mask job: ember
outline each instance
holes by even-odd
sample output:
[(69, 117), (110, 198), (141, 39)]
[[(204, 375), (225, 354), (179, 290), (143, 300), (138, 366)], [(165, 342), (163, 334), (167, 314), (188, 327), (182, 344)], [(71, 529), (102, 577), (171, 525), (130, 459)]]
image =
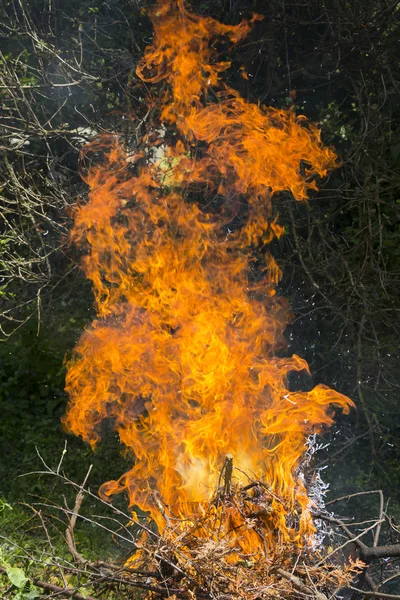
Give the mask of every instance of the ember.
[[(99, 491), (104, 498), (126, 491), (132, 509), (149, 513), (164, 541), (173, 541), (186, 566), (190, 557), (193, 578), (199, 561), (210, 570), (218, 559), (226, 582), (232, 569), (262, 563), (257, 569), (257, 587), (269, 577), (269, 594), (281, 595), (294, 584), (294, 576), (277, 574), (277, 564), (283, 571), (295, 549), (312, 548), (315, 528), (311, 514), (313, 507), (300, 471), (308, 436), (332, 424), (334, 405), (347, 413), (353, 402), (321, 384), (310, 391), (290, 391), (287, 374), (309, 368), (300, 356), (284, 357), (283, 333), (290, 318), (288, 303), (274, 293), (281, 272), (265, 245), (284, 234), (270, 201), (275, 192), (289, 190), (298, 202), (307, 198), (307, 190), (316, 188), (316, 176), (323, 176), (337, 163), (334, 151), (322, 145), (319, 130), (296, 113), (248, 103), (219, 78), (230, 63), (214, 61), (213, 42), (222, 36), (237, 44), (249, 32), (251, 21), (233, 27), (188, 12), (181, 1), (165, 0), (150, 11), (155, 31), (154, 43), (147, 49), (136, 73), (144, 82), (163, 82), (157, 100), (151, 99), (152, 119), (148, 132), (162, 132), (154, 149), (154, 135), (145, 137), (138, 152), (132, 157), (114, 136), (103, 137), (92, 142), (83, 154), (99, 155), (85, 177), (90, 187), (89, 202), (77, 206), (72, 240), (87, 250), (82, 267), (93, 285), (98, 317), (82, 335), (68, 368), (67, 385), (70, 403), (64, 426), (94, 446), (100, 440), (100, 421), (111, 418), (123, 444), (135, 455), (134, 467), (117, 480), (105, 483)], [(254, 597), (254, 574), (250, 571), (239, 584), (249, 589), (236, 597)], [(143, 537), (135, 561), (150, 555)]]

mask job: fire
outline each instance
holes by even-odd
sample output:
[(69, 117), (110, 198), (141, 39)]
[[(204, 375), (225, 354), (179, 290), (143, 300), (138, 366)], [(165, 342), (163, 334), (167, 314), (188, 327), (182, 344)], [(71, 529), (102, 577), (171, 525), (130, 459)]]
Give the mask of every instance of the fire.
[[(353, 402), (322, 384), (305, 393), (288, 390), (288, 373), (309, 369), (299, 356), (284, 357), (284, 330), (291, 316), (287, 301), (274, 293), (281, 272), (265, 245), (284, 234), (270, 202), (274, 193), (288, 189), (298, 201), (307, 198), (307, 190), (316, 188), (315, 176), (324, 176), (336, 163), (335, 153), (321, 144), (319, 129), (292, 112), (250, 104), (219, 79), (230, 63), (214, 61), (215, 42), (223, 37), (236, 44), (249, 32), (251, 21), (232, 27), (187, 12), (181, 0), (165, 0), (149, 12), (155, 28), (154, 42), (147, 49), (136, 73), (144, 82), (165, 82), (152, 108), (159, 118), (159, 152), (154, 154), (152, 135), (143, 141), (141, 152), (131, 157), (113, 136), (102, 137), (84, 151), (99, 155), (85, 177), (90, 187), (89, 201), (76, 207), (72, 240), (87, 250), (82, 266), (93, 286), (98, 316), (82, 336), (69, 363), (66, 387), (71, 401), (64, 422), (67, 429), (95, 446), (101, 438), (101, 421), (110, 419), (124, 446), (134, 454), (134, 467), (117, 480), (105, 483), (99, 491), (104, 498), (126, 491), (132, 510), (147, 511), (162, 532), (167, 525), (167, 512), (179, 531), (179, 519), (192, 519), (216, 494), (222, 466), (233, 459), (231, 485), (243, 489), (251, 478), (263, 482), (269, 506), (261, 517), (265, 527), (264, 543), (270, 548), (277, 539), (302, 545), (311, 539), (314, 529), (310, 514), (311, 504), (299, 470), (309, 435), (332, 424), (334, 405), (347, 413)], [(243, 516), (233, 505), (223, 513), (225, 532), (233, 534), (242, 550), (253, 554), (262, 545), (255, 531), (244, 526)], [(216, 516), (223, 510), (215, 503)]]

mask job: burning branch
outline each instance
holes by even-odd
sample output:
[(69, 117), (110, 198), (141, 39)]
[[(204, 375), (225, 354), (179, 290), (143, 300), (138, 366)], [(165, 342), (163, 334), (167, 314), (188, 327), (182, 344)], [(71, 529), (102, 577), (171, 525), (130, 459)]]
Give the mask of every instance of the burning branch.
[[(225, 456), (225, 461), (220, 473), (218, 484), (218, 495), (221, 493), (223, 497), (227, 497), (231, 495), (231, 489), (233, 469), (233, 456), (229, 454)], [(220, 486), (223, 477), (224, 483), (223, 487), (221, 492)]]

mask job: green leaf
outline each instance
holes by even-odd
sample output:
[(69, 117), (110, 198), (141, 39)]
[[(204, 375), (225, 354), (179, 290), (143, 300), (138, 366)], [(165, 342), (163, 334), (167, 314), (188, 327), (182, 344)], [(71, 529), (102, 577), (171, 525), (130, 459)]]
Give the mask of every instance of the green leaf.
[(38, 598), (40, 598), (40, 594), (38, 588), (34, 587), (33, 587), (28, 591), (23, 591), (21, 590), (15, 595), (14, 600), (35, 600)]
[[(13, 507), (4, 500), (5, 499), (0, 498), (0, 513), (6, 509), (11, 510), (13, 510)], [(0, 294), (1, 296), (1, 292)]]
[(7, 576), (12, 584), (19, 589), (24, 587), (28, 581), (28, 580), (23, 569), (16, 567), (9, 567), (6, 571)]

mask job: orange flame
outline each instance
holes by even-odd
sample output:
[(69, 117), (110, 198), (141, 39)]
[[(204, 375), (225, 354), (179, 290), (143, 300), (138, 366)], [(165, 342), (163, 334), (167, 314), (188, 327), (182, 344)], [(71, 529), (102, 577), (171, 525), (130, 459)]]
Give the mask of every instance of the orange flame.
[[(89, 169), (87, 180), (90, 187), (89, 203), (77, 207), (72, 239), (88, 250), (82, 265), (94, 288), (98, 317), (81, 337), (68, 368), (66, 388), (71, 399), (64, 426), (94, 446), (100, 439), (100, 421), (111, 419), (122, 443), (135, 454), (134, 467), (117, 481), (110, 481), (101, 487), (103, 498), (126, 490), (131, 505), (149, 512), (161, 531), (166, 525), (160, 501), (176, 519), (189, 517), (213, 496), (225, 455), (231, 454), (236, 468), (234, 481), (239, 485), (246, 484), (246, 473), (271, 485), (272, 509), (265, 518), (270, 546), (278, 534), (284, 540), (303, 544), (314, 532), (306, 490), (298, 471), (309, 435), (332, 423), (334, 405), (348, 412), (351, 400), (321, 384), (308, 392), (291, 392), (286, 385), (289, 371), (309, 370), (305, 361), (297, 356), (279, 358), (275, 355), (284, 348), (283, 333), (290, 316), (287, 302), (274, 294), (281, 272), (272, 257), (265, 252), (261, 279), (253, 276), (254, 251), (284, 232), (272, 213), (271, 197), (276, 191), (289, 190), (298, 201), (307, 197), (307, 189), (316, 187), (315, 175), (324, 176), (337, 160), (333, 150), (322, 147), (319, 130), (291, 112), (249, 104), (218, 78), (230, 63), (213, 61), (215, 39), (225, 36), (235, 44), (249, 32), (249, 21), (233, 27), (188, 12), (181, 1), (166, 0), (150, 12), (155, 30), (154, 43), (147, 49), (136, 73), (146, 82), (166, 81), (159, 101), (154, 105), (165, 133), (156, 159), (149, 143), (146, 151), (131, 159), (113, 136), (94, 141), (85, 152), (102, 152), (103, 159)], [(257, 541), (250, 530), (240, 538), (241, 547), (251, 552)], [(240, 529), (241, 516), (231, 511), (230, 522)], [(290, 510), (300, 515), (295, 525), (287, 520)], [(173, 124), (179, 135), (179, 141), (169, 133)], [(217, 88), (210, 103), (210, 87)]]

